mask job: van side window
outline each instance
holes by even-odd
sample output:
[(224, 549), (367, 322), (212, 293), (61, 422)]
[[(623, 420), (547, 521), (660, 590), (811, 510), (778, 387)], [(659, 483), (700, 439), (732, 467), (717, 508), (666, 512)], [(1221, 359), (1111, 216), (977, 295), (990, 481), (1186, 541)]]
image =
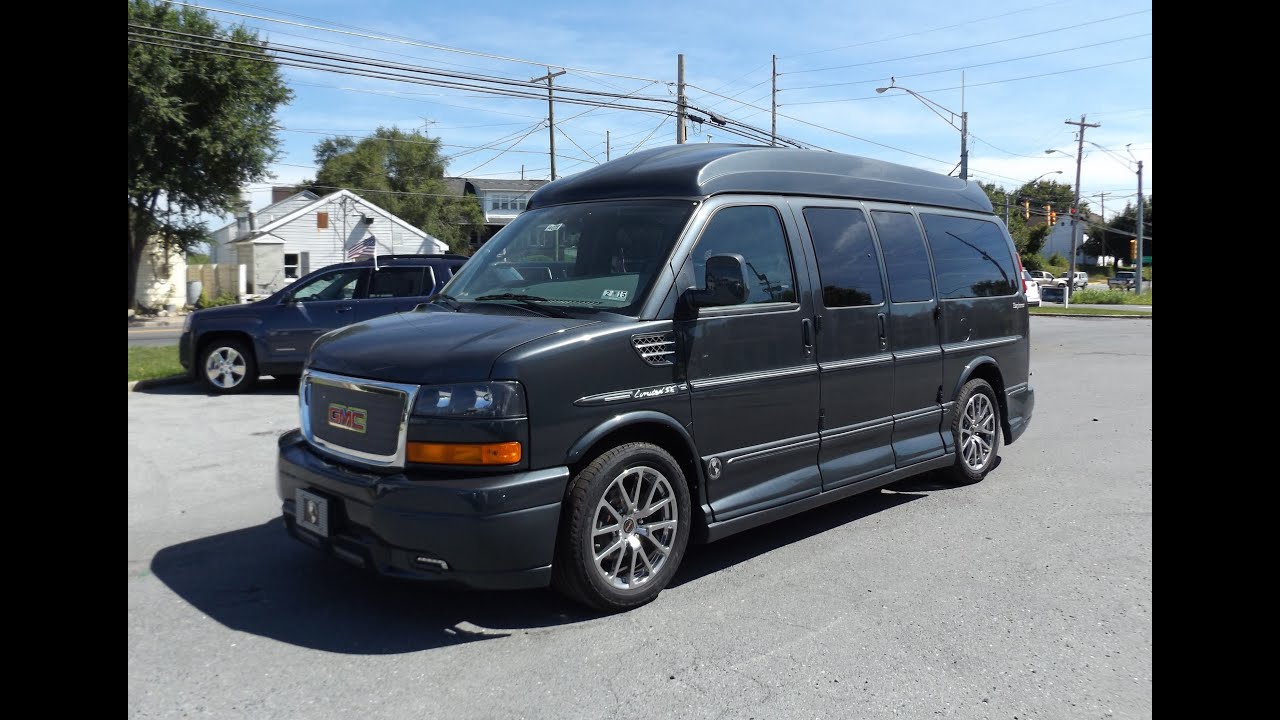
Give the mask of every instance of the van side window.
[(936, 266), (939, 297), (944, 298), (964, 298), (1014, 295), (1017, 287), (1017, 274), (1009, 244), (999, 226), (992, 222), (970, 218), (927, 214), (922, 213), (921, 218), (926, 230)]
[(742, 255), (747, 264), (746, 270), (750, 282), (747, 304), (782, 302), (796, 302), (793, 269), (785, 235), (777, 210), (768, 206), (736, 206), (722, 209), (713, 216), (693, 252), (695, 278), (700, 287), (704, 281), (705, 258), (715, 254), (734, 253)]
[(888, 278), (891, 298), (894, 303), (924, 301), (933, 299), (932, 274), (924, 241), (914, 216), (908, 213), (890, 212), (873, 212), (872, 217), (884, 257)]
[(885, 301), (878, 252), (873, 241), (866, 215), (862, 210), (837, 208), (807, 208), (802, 211), (816, 251), (824, 306), (828, 308), (879, 305)]

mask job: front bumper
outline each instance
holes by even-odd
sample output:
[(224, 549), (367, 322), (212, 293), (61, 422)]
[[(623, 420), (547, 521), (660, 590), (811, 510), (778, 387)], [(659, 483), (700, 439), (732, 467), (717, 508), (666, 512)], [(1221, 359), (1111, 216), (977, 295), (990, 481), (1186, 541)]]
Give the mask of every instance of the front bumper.
[[(312, 449), (297, 429), (280, 437), (277, 470), (277, 487), (288, 532), (297, 539), (348, 562), (381, 575), (488, 589), (543, 587), (549, 585), (562, 497), (569, 479), (569, 468), (562, 467), (500, 475), (436, 478), (400, 473), (385, 475), (357, 470), (322, 456)], [(300, 488), (329, 499), (328, 538), (323, 538), (296, 524), (295, 491)]]

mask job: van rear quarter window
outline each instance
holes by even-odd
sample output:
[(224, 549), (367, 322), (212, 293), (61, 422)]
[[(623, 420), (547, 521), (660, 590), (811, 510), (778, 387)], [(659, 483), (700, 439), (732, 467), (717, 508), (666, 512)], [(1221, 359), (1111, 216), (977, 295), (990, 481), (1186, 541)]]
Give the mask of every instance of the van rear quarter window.
[(1017, 291), (1017, 270), (1013, 260), (1009, 244), (999, 226), (993, 222), (970, 218), (922, 213), (921, 217), (932, 249), (936, 270), (939, 296), (944, 299), (1007, 296)]

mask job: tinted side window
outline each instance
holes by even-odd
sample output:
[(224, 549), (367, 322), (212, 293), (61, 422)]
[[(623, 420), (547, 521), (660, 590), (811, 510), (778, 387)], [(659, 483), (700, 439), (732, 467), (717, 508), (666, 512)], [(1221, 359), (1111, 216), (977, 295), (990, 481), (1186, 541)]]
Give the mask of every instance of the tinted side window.
[(915, 218), (910, 213), (882, 212), (871, 213), (884, 257), (892, 302), (909, 302), (929, 300), (933, 298), (931, 271), (926, 247)]
[(429, 269), (422, 267), (393, 267), (380, 269), (373, 273), (369, 286), (367, 297), (376, 298), (409, 297), (430, 294), (431, 287), (429, 278), (424, 286), (424, 273), (429, 273)]
[(705, 275), (705, 260), (712, 254), (734, 253), (742, 255), (747, 264), (746, 268), (749, 285), (747, 304), (778, 302), (796, 302), (793, 270), (785, 234), (777, 211), (771, 206), (740, 206), (721, 209), (715, 214), (701, 236), (693, 254), (696, 281), (701, 288)]
[(821, 208), (805, 208), (803, 214), (815, 247), (822, 288), (823, 304), (829, 308), (883, 304), (884, 297), (878, 253), (864, 211), (853, 209)]
[(961, 298), (1003, 296), (1017, 292), (1017, 272), (1008, 242), (998, 226), (992, 222), (970, 218), (925, 214), (921, 215), (932, 250), (937, 274), (938, 291), (941, 298)]
[(361, 279), (366, 271), (362, 268), (350, 268), (320, 275), (308, 281), (303, 281), (303, 284), (293, 291), (293, 298), (299, 302), (328, 301), (350, 299), (354, 297)]

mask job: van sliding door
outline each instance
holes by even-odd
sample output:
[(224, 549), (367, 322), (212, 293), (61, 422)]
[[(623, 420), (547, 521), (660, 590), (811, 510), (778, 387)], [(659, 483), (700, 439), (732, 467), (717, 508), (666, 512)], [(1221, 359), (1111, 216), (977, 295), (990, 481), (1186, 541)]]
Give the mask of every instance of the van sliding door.
[(893, 417), (892, 445), (897, 467), (904, 467), (943, 455), (945, 451), (941, 431), (942, 409), (940, 398), (943, 375), (943, 356), (940, 339), (938, 302), (935, 291), (931, 261), (920, 226), (914, 214), (909, 212), (884, 210), (872, 207), (872, 220), (883, 255), (888, 278), (890, 301), (888, 344), (893, 357), (894, 377), (891, 409)]

